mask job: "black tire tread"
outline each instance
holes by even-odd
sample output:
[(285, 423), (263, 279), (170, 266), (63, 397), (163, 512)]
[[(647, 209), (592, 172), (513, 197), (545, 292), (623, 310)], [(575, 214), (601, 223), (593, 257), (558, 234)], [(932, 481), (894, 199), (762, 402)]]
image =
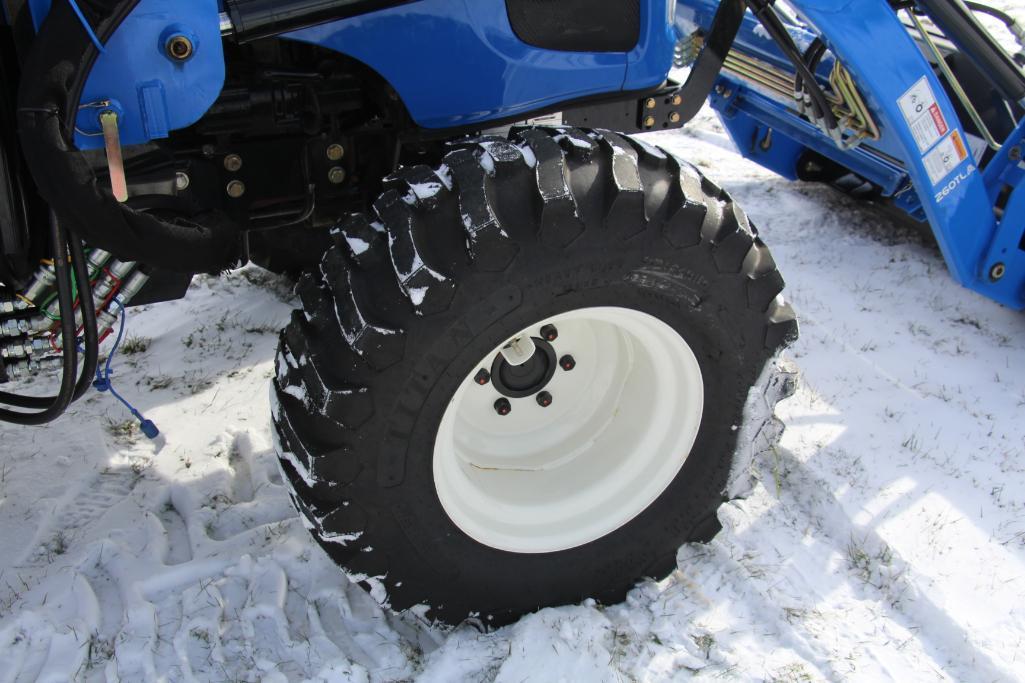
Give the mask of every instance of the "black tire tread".
[[(474, 272), (501, 273), (514, 264), (524, 242), (533, 239), (551, 249), (565, 249), (584, 234), (591, 222), (582, 219), (570, 170), (604, 157), (607, 173), (596, 181), (602, 183), (605, 239), (611, 244), (626, 242), (646, 230), (657, 230), (667, 249), (708, 249), (717, 274), (741, 287), (751, 316), (765, 329), (764, 346), (769, 353), (795, 340), (798, 327), (793, 310), (778, 297), (785, 285), (772, 258), (745, 214), (730, 196), (685, 161), (667, 151), (615, 133), (561, 128), (514, 129), (512, 139), (485, 137), (463, 141), (453, 147), (438, 170), (422, 166), (402, 169), (386, 181), (386, 190), (374, 204), (372, 213), (346, 216), (333, 232), (336, 246), (326, 253), (318, 275), (304, 275), (297, 288), (305, 313), (296, 313), (280, 339), (274, 420), (279, 432), (282, 468), (294, 490), (294, 501), (323, 547), (356, 577), (377, 577), (392, 595), (401, 595), (400, 582), (389, 576), (388, 548), (374, 546), (371, 552), (361, 539), (373, 522), (346, 493), (346, 487), (366, 472), (357, 459), (359, 428), (381, 403), (373, 391), (373, 376), (408, 358), (405, 325), (445, 312)], [(531, 195), (515, 199), (536, 208), (534, 225), (512, 225), (504, 221), (500, 184), (523, 181)], [(441, 258), (428, 245), (434, 237), (452, 242), (451, 221), (436, 220), (434, 215), (455, 197), (463, 251), (454, 258)], [(389, 278), (397, 303), (380, 304), (384, 288), (367, 285), (376, 276), (378, 283)], [(714, 536), (718, 523), (713, 514), (697, 523), (701, 538)], [(326, 427), (317, 421), (323, 415), (342, 416)], [(658, 558), (658, 570), (673, 566), (674, 558)], [(386, 319), (373, 311), (392, 311)], [(333, 438), (319, 438), (333, 428)]]

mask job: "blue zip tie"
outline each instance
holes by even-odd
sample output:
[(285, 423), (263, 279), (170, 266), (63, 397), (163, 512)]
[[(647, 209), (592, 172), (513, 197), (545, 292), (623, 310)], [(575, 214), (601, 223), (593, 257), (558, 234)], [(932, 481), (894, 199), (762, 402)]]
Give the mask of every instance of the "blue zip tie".
[(86, 18), (75, 0), (68, 0), (68, 2), (79, 19), (88, 36), (101, 54), (105, 54), (105, 49), (103, 45)]
[(140, 428), (144, 435), (150, 439), (155, 439), (160, 433), (155, 423), (147, 419), (113, 388), (111, 377), (111, 368), (112, 362), (123, 339), (125, 330), (127, 313), (122, 303), (115, 297), (110, 302), (120, 310), (120, 324), (118, 333), (113, 346), (102, 368), (97, 368), (95, 381), (93, 383), (94, 388), (99, 392), (108, 392), (116, 399), (123, 404), (140, 423)]

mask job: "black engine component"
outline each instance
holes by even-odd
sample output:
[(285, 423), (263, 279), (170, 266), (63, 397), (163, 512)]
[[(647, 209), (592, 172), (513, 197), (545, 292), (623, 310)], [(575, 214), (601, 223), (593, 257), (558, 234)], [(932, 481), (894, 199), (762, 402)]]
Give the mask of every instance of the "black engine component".
[(507, 0), (507, 10), (511, 26), (517, 37), (529, 45), (550, 50), (592, 52), (628, 52), (637, 45), (640, 35), (640, 0)]

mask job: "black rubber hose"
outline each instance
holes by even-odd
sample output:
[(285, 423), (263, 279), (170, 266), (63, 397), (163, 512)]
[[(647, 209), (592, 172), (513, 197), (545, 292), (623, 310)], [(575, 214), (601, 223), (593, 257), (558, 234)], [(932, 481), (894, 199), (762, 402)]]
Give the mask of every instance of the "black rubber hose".
[[(23, 413), (0, 408), (0, 421), (27, 426), (39, 426), (49, 423), (63, 415), (74, 400), (78, 365), (78, 354), (76, 342), (75, 315), (62, 315), (63, 358), (64, 362), (60, 390), (46, 408), (34, 413)], [(62, 311), (73, 311), (74, 299), (71, 283), (71, 275), (68, 267), (67, 246), (63, 231), (55, 213), (51, 211), (50, 218), (50, 236), (53, 247), (53, 257), (59, 304)], [(0, 392), (0, 403), (13, 404), (11, 399), (18, 401), (26, 398)]]
[(89, 275), (88, 264), (81, 240), (69, 228), (67, 232), (73, 267), (80, 299), (79, 306), (82, 313), (84, 344), (84, 360), (82, 366), (82, 372), (77, 383), (73, 401), (77, 401), (91, 388), (98, 364), (99, 350), (99, 342), (96, 310)]
[(996, 8), (976, 2), (966, 1), (965, 5), (973, 11), (989, 15), (1003, 22), (1009, 28), (1018, 23), (1008, 14)]
[[(827, 49), (825, 44), (821, 37), (816, 37), (809, 46), (802, 56), (802, 59), (808, 67), (811, 72), (815, 73), (819, 64)], [(799, 90), (803, 88), (804, 80), (799, 72), (795, 76), (795, 90)]]
[(794, 64), (798, 74), (808, 86), (808, 91), (814, 103), (821, 113), (827, 129), (832, 130), (836, 129), (838, 125), (826, 98), (814, 75), (808, 67), (789, 34), (776, 13), (769, 4), (756, 0), (747, 0), (748, 5), (756, 17), (787, 58)]

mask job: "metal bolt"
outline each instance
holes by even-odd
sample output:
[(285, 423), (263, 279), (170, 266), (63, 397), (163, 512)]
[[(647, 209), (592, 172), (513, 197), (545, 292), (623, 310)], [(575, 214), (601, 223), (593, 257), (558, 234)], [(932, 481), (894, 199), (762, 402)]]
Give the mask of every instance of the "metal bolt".
[(647, 116), (644, 120), (644, 125), (647, 129), (655, 126), (656, 120), (654, 116)]
[(559, 334), (557, 328), (553, 325), (549, 324), (543, 326), (540, 331), (541, 335), (543, 339), (549, 342), (553, 342), (557, 339)]
[(682, 95), (676, 94), (671, 98), (671, 102), (672, 106), (680, 106), (682, 103)]
[(1008, 150), (1008, 155), (1009, 159), (1013, 161), (1017, 161), (1021, 160), (1022, 156), (1022, 152), (1021, 147), (1017, 146), (1013, 146)]
[(177, 61), (184, 61), (190, 58), (194, 52), (194, 47), (192, 41), (184, 35), (174, 35), (168, 41), (166, 47), (169, 57)]
[(345, 152), (344, 147), (340, 144), (332, 144), (327, 149), (326, 154), (328, 159), (333, 162), (337, 162), (343, 158)]
[(715, 93), (719, 95), (723, 95), (725, 92), (725, 87), (720, 84), (715, 86)]
[(494, 404), (495, 411), (501, 416), (507, 416), (511, 411), (511, 404), (508, 399), (504, 398), (497, 399)]
[(989, 273), (990, 279), (995, 282), (1003, 278), (1006, 273), (1006, 267), (1004, 263), (998, 262), (992, 266)]
[(679, 123), (681, 119), (681, 115), (676, 111), (670, 113), (669, 118), (670, 122), (674, 123)]
[(228, 154), (224, 159), (224, 168), (231, 173), (235, 173), (241, 170), (243, 166), (243, 160), (241, 156), (237, 154)]
[(175, 186), (178, 192), (185, 191), (191, 185), (191, 179), (187, 173), (180, 171), (176, 173), (175, 180)]
[(474, 380), (477, 384), (483, 386), (488, 384), (490, 380), (490, 373), (485, 369), (480, 369), (476, 375), (475, 374)]
[(346, 178), (346, 172), (344, 168), (340, 166), (335, 166), (330, 169), (328, 175), (329, 181), (333, 184), (342, 184)]
[(655, 109), (657, 105), (656, 99), (652, 98), (648, 98), (645, 102), (645, 107), (648, 109)]
[(553, 399), (552, 395), (548, 391), (543, 391), (536, 395), (536, 401), (540, 407), (546, 408), (552, 405)]
[(239, 199), (246, 193), (246, 185), (241, 181), (237, 180), (233, 180), (227, 184), (227, 192), (228, 196), (234, 199)]
[(574, 358), (570, 355), (565, 355), (560, 359), (559, 363), (563, 370), (568, 371), (572, 371), (576, 366), (576, 362)]

